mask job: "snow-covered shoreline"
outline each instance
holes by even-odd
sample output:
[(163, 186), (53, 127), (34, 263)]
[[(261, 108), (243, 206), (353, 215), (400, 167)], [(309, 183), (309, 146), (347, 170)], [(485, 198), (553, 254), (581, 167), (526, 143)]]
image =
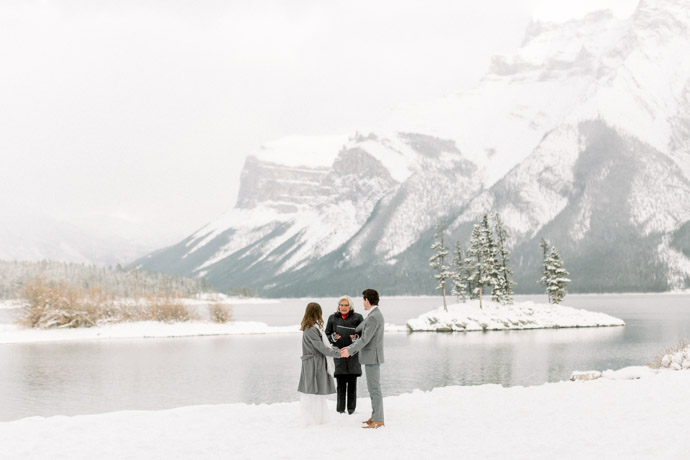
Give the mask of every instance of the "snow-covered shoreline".
[[(430, 331), (434, 332), (539, 329), (614, 326), (625, 326), (623, 320), (601, 313), (558, 305), (542, 304), (529, 301), (517, 302), (512, 305), (502, 305), (486, 300), (481, 310), (478, 301), (449, 305), (447, 312), (441, 307), (407, 321), (406, 325), (386, 324), (385, 332)], [(12, 324), (0, 324), (0, 344), (78, 340), (188, 337), (249, 334), (299, 333), (299, 325), (270, 326), (263, 322), (247, 321), (232, 321), (222, 324), (201, 320), (184, 322), (170, 323), (148, 321), (116, 323), (87, 328), (59, 329), (44, 329), (26, 328)], [(20, 308), (20, 303), (4, 301), (0, 306), (10, 310)]]
[(343, 438), (356, 450), (372, 458), (503, 459), (559, 459), (604, 458), (613, 459), (686, 458), (690, 443), (686, 434), (690, 400), (684, 396), (690, 383), (690, 371), (649, 372), (638, 379), (601, 378), (594, 381), (558, 382), (529, 387), (490, 385), (441, 387), (428, 392), (420, 391), (384, 398), (386, 427), (376, 430), (362, 430), (360, 422), (370, 414), (369, 398), (359, 398), (357, 413), (352, 416), (335, 414), (334, 401), (328, 401), (332, 416), (327, 424), (303, 428), (299, 420), (299, 403), (207, 405), (156, 411), (124, 411), (93, 415), (36, 417), (0, 423), (0, 443), (7, 458), (38, 459), (163, 459), (170, 460), (196, 458), (213, 459), (297, 458), (304, 459), (350, 459), (353, 449), (336, 447)]
[[(45, 329), (27, 328), (12, 324), (0, 324), (0, 344), (22, 343), (54, 342), (84, 340), (159, 338), (169, 338), (263, 334), (292, 334), (300, 332), (299, 325), (279, 326), (270, 326), (263, 322), (243, 321), (233, 321), (222, 324), (205, 321), (194, 321), (170, 323), (146, 321), (144, 322), (125, 322), (87, 328), (57, 328)], [(403, 326), (386, 324), (386, 332), (406, 332), (407, 328)]]
[[(210, 336), (225, 335), (290, 333), (299, 332), (299, 325), (277, 326), (269, 326), (265, 323), (253, 321), (232, 321), (225, 323), (219, 323), (203, 320), (170, 323), (151, 321), (125, 322), (106, 324), (93, 327), (67, 328), (29, 328), (14, 324), (0, 324), (0, 344), (86, 340), (111, 339), (161, 338)], [(216, 298), (226, 303), (239, 304), (252, 304), (281, 303), (277, 300), (253, 298), (233, 298), (221, 295)], [(0, 301), (0, 309), (12, 311), (21, 309), (24, 305), (24, 301), (14, 299)], [(214, 299), (201, 297), (192, 299), (183, 299), (184, 305), (194, 307), (203, 307), (209, 304)]]
[(161, 338), (211, 336), (226, 335), (292, 333), (299, 332), (299, 325), (283, 326), (270, 326), (261, 322), (230, 322), (223, 324), (204, 321), (195, 321), (172, 323), (146, 321), (142, 322), (121, 323), (87, 328), (47, 329), (24, 328), (14, 325), (0, 325), (0, 344), (15, 343), (45, 342), (83, 340), (112, 339)]
[(485, 300), (481, 309), (478, 300), (471, 300), (464, 303), (448, 305), (448, 312), (442, 306), (408, 321), (407, 326), (411, 331), (462, 332), (496, 330), (512, 330), (585, 327), (624, 326), (624, 321), (606, 314), (559, 305), (534, 303), (530, 301), (520, 302), (510, 305), (505, 305)]

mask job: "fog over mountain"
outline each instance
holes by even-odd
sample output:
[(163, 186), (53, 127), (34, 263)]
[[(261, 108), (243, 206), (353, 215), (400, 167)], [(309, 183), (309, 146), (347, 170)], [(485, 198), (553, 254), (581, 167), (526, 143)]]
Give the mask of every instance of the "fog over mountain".
[[(0, 198), (0, 207), (6, 212), (0, 215), (0, 260), (11, 261), (16, 260), (29, 261), (52, 260), (87, 264), (106, 265), (126, 264), (135, 258), (147, 253), (152, 247), (151, 242), (142, 242), (135, 239), (125, 238), (113, 231), (96, 230), (53, 214), (48, 211), (20, 202), (10, 202), (11, 197)], [(124, 223), (112, 217), (110, 222), (113, 227), (122, 226)]]
[(630, 16), (622, 19), (602, 10), (564, 23), (532, 22), (521, 47), (514, 55), (494, 57), (491, 67), (476, 88), (398, 112), (370, 130), (345, 137), (290, 137), (274, 141), (246, 159), (237, 206), (179, 243), (139, 259), (133, 265), (185, 275), (202, 276), (222, 291), (231, 285), (245, 285), (272, 296), (331, 295), (374, 287), (389, 295), (432, 293), (435, 285), (428, 264), (434, 224), (448, 224), (447, 242), (467, 244), (472, 226), (485, 213), (499, 212), (512, 236), (510, 242), (518, 292), (538, 292), (541, 260), (540, 237), (557, 246), (573, 281), (568, 290), (581, 292), (674, 290), (690, 287), (690, 61), (683, 58), (690, 50), (690, 0), (642, 1)]

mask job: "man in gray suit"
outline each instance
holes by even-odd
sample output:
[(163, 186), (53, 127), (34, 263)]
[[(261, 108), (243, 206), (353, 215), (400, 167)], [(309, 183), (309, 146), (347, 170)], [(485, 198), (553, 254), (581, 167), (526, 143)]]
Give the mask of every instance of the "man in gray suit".
[(372, 415), (365, 423), (364, 428), (378, 428), (384, 426), (384, 418), (382, 394), (380, 386), (380, 365), (384, 363), (383, 341), (384, 335), (384, 318), (378, 306), (379, 298), (377, 291), (371, 289), (367, 289), (362, 292), (364, 308), (367, 313), (366, 319), (356, 327), (356, 333), (361, 337), (349, 346), (341, 349), (341, 357), (345, 358), (360, 352), (360, 361), (365, 367), (367, 386), (370, 395), (372, 407)]

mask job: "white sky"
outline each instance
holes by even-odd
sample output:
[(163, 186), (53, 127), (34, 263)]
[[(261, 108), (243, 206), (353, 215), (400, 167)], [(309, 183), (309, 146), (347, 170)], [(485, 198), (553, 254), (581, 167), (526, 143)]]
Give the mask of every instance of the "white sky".
[(344, 0), (241, 0), (68, 0), (60, 1), (0, 0), (0, 224), (11, 225), (16, 204), (94, 228), (110, 227), (115, 233), (160, 247), (178, 241), (234, 205), (244, 158), (263, 143), (287, 135), (350, 134), (376, 124), (397, 106), (412, 104), (469, 87), (485, 72), (491, 55), (515, 51), (531, 18), (563, 20), (609, 4), (622, 14), (629, 12), (637, 0), (484, 0), (478, 1)]

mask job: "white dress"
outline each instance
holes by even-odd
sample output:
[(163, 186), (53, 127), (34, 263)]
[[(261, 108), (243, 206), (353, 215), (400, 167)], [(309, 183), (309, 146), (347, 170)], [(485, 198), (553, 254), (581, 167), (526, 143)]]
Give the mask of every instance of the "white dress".
[(302, 426), (306, 427), (307, 426), (323, 424), (329, 422), (329, 413), (327, 403), (327, 395), (317, 395), (300, 393), (300, 411)]
[[(300, 392), (300, 413), (302, 424), (304, 427), (326, 423), (329, 421), (329, 412), (327, 404), (327, 395), (306, 394)], [(327, 366), (329, 375), (333, 377), (334, 367), (333, 358), (327, 356)], [(320, 329), (322, 339), (327, 347), (333, 346), (328, 341), (323, 330)]]

